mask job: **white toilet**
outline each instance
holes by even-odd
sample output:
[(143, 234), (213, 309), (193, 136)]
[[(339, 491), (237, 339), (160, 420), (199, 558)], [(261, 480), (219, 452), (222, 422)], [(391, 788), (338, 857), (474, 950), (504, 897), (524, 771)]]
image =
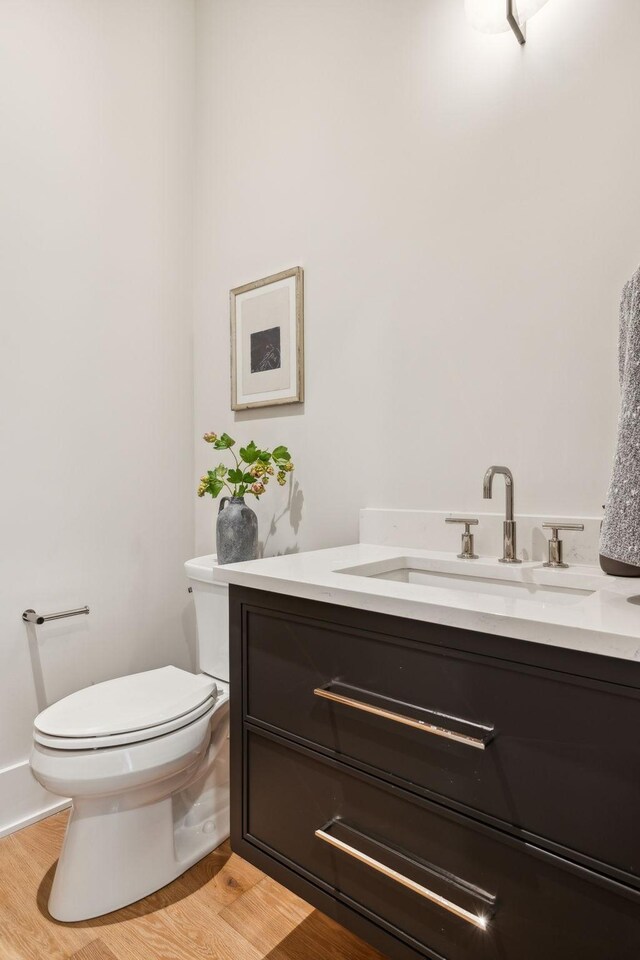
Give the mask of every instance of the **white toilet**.
[(198, 675), (169, 666), (100, 683), (77, 692), (48, 707), (35, 719), (31, 768), (37, 780), (52, 793), (72, 798), (72, 809), (49, 900), (50, 915), (61, 921), (79, 921), (104, 914), (140, 899), (172, 881), (229, 836), (228, 661), (228, 591), (226, 585), (212, 583), (215, 555), (188, 561), (185, 566), (195, 602), (198, 637)]

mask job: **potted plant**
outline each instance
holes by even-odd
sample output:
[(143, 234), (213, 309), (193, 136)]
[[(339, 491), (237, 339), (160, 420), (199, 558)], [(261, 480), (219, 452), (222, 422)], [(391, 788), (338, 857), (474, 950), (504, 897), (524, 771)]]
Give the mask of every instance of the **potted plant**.
[(256, 513), (245, 503), (245, 496), (251, 495), (258, 499), (266, 492), (267, 485), (274, 476), (281, 487), (286, 484), (287, 476), (294, 468), (288, 449), (282, 445), (270, 450), (258, 448), (253, 440), (245, 447), (239, 448), (239, 457), (233, 449), (236, 443), (226, 432), (220, 436), (209, 431), (202, 438), (216, 450), (230, 451), (236, 464), (229, 467), (222, 463), (201, 477), (197, 492), (200, 498), (209, 493), (215, 500), (225, 488), (228, 492), (220, 501), (216, 525), (216, 545), (218, 562), (224, 564), (256, 559), (258, 555), (258, 525)]

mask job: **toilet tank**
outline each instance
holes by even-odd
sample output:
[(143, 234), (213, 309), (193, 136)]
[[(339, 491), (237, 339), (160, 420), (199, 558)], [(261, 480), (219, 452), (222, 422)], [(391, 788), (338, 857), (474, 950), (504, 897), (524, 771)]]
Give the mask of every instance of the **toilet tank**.
[(215, 554), (186, 561), (185, 568), (188, 582), (195, 605), (197, 632), (197, 671), (226, 682), (229, 682), (229, 628), (228, 605), (228, 585), (213, 582), (213, 568), (218, 563)]

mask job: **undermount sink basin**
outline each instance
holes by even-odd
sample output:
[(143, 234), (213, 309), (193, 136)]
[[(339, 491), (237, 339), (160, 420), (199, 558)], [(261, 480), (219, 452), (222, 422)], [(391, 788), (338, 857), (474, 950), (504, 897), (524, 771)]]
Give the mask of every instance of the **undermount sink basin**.
[[(509, 576), (504, 575), (500, 570), (486, 569), (466, 572), (448, 569), (440, 570), (435, 562), (416, 557), (406, 557), (342, 569), (341, 573), (373, 579), (399, 582), (429, 587), (523, 600), (531, 600), (546, 604), (565, 605), (577, 603), (592, 595), (594, 590), (535, 582), (531, 578), (531, 569), (509, 568)], [(474, 561), (461, 561), (470, 564)]]

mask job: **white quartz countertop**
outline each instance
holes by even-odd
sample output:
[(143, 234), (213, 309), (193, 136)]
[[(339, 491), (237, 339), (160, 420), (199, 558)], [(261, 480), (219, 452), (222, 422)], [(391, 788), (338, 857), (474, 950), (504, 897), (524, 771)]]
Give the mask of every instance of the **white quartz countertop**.
[[(464, 562), (451, 553), (361, 543), (354, 545), (262, 559), (243, 563), (211, 566), (212, 558), (200, 558), (210, 580), (222, 582), (366, 610), (640, 662), (640, 582), (633, 579), (607, 577), (598, 567), (575, 565), (566, 570), (545, 568), (537, 560), (512, 566), (500, 564), (493, 557)], [(417, 577), (427, 582), (406, 582), (385, 578), (390, 571), (401, 567), (417, 568)], [(555, 590), (547, 591), (546, 587), (568, 589), (567, 600)], [(494, 579), (505, 595), (491, 593)], [(365, 567), (361, 573), (344, 573), (352, 567)], [(480, 579), (456, 581), (450, 575)], [(512, 592), (506, 581), (517, 587)]]

